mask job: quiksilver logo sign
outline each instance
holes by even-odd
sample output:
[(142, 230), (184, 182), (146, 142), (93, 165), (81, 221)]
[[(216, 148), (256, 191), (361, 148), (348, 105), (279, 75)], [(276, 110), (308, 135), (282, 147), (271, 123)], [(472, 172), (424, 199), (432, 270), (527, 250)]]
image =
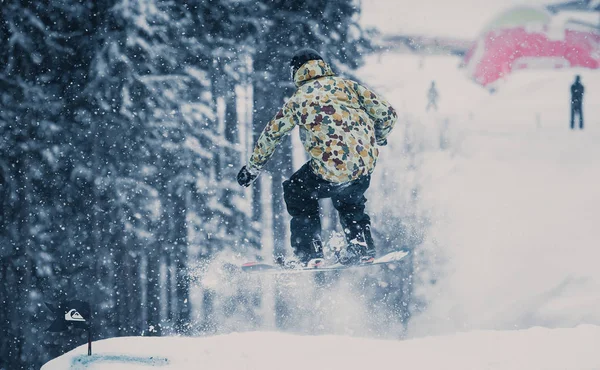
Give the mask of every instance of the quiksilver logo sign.
[(71, 300), (54, 305), (48, 303), (46, 304), (50, 310), (54, 315), (54, 321), (48, 329), (48, 331), (55, 332), (64, 331), (71, 327), (86, 329), (89, 327), (92, 318), (90, 306), (88, 302), (76, 300)]
[(65, 320), (68, 321), (73, 321), (84, 322), (86, 321), (76, 309), (70, 309), (65, 315)]
[(54, 320), (47, 331), (52, 332), (61, 332), (73, 328), (82, 329), (86, 329), (88, 334), (88, 355), (92, 355), (92, 313), (90, 305), (88, 302), (77, 300), (72, 300), (68, 301), (64, 301), (56, 304), (45, 303), (54, 316)]

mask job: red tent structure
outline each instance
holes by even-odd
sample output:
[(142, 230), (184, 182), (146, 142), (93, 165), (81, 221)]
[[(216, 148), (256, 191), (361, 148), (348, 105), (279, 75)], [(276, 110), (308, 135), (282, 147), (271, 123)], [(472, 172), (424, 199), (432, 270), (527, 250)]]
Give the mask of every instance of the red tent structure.
[(595, 25), (550, 13), (545, 8), (525, 7), (518, 7), (502, 13), (491, 22), (481, 34), (479, 38), (465, 55), (464, 64), (470, 76), (478, 83), (489, 88), (493, 88), (513, 71), (520, 69), (543, 68), (562, 68), (581, 67), (595, 69), (600, 68), (600, 30)]

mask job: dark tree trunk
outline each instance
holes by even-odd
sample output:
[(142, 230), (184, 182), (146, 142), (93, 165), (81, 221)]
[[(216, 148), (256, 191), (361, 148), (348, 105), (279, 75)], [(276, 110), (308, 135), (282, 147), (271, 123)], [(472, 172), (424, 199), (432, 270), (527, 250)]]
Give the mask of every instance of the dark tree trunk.
[[(29, 243), (29, 208), (28, 195), (31, 190), (27, 178), (27, 169), (26, 159), (27, 153), (22, 153), (15, 166), (16, 201), (14, 205), (17, 210), (15, 224), (14, 247), (12, 255), (8, 258), (8, 275), (5, 284), (9, 285), (8, 294), (12, 302), (8, 305), (6, 333), (7, 343), (7, 358), (11, 362), (9, 367), (17, 369), (26, 367), (23, 351), (24, 343), (26, 339), (22, 323), (30, 320), (27, 316), (28, 296), (30, 278), (28, 268), (28, 258), (30, 250)], [(24, 320), (23, 314), (27, 315)]]
[[(172, 325), (174, 318), (174, 314), (176, 310), (176, 303), (174, 299), (175, 291), (173, 281), (173, 270), (174, 266), (173, 262), (175, 253), (174, 246), (168, 241), (162, 260), (165, 267), (164, 285), (160, 288), (164, 290), (163, 297), (166, 299), (162, 302), (167, 316), (163, 318), (170, 325)], [(168, 230), (169, 235), (170, 237), (170, 230)]]
[(161, 305), (160, 300), (161, 296), (160, 279), (160, 262), (159, 251), (161, 247), (159, 242), (156, 242), (154, 246), (154, 251), (148, 253), (147, 264), (146, 278), (147, 306), (147, 317), (146, 330), (148, 330), (148, 335), (153, 336), (157, 336), (161, 335)]
[(173, 298), (175, 303), (174, 311), (175, 328), (178, 333), (185, 334), (189, 326), (191, 318), (190, 307), (190, 299), (189, 295), (190, 291), (189, 283), (188, 254), (188, 250), (186, 220), (187, 207), (186, 206), (187, 188), (183, 188), (173, 192), (171, 199), (173, 203), (173, 212), (171, 230), (171, 242), (173, 246), (173, 258), (174, 288), (175, 293)]
[(9, 266), (8, 259), (2, 258), (0, 261), (0, 278), (2, 282), (0, 285), (0, 324), (1, 328), (0, 331), (1, 335), (4, 339), (0, 341), (0, 369), (8, 368), (9, 355), (11, 351), (10, 331), (11, 324), (9, 319), (12, 306), (8, 301), (11, 293), (9, 288), (14, 283), (9, 278)]

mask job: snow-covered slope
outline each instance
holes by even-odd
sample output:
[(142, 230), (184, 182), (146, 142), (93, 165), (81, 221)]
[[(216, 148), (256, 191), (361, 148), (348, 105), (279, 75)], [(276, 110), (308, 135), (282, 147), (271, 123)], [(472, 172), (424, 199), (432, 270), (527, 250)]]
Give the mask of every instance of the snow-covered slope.
[(428, 175), (423, 179), (422, 204), (434, 210), (436, 222), (429, 234), (430, 246), (446, 259), (436, 286), (424, 292), (430, 308), (410, 323), (414, 333), (441, 333), (455, 330), (524, 328), (534, 325), (561, 327), (587, 323), (600, 324), (600, 284), (598, 223), (600, 219), (600, 151), (598, 130), (583, 132), (568, 132), (566, 128), (547, 127), (537, 130), (523, 128), (522, 132), (473, 127), (462, 132), (462, 142), (459, 155), (453, 158), (435, 153), (425, 156), (421, 170)]
[[(427, 231), (427, 241), (421, 250), (436, 257), (437, 266), (425, 266), (428, 275), (418, 287), (418, 292), (428, 307), (410, 321), (411, 335), (450, 333), (458, 330), (526, 328), (533, 326), (568, 327), (584, 323), (600, 325), (600, 255), (598, 229), (600, 210), (600, 73), (588, 70), (522, 71), (511, 75), (495, 94), (490, 94), (464, 78), (456, 69), (455, 58), (431, 57), (421, 62), (422, 68), (415, 68), (416, 59), (410, 56), (389, 54), (383, 57), (380, 64), (374, 61), (365, 68), (365, 79), (382, 88), (403, 114), (413, 138), (422, 146), (414, 169), (397, 168), (388, 172), (409, 178), (419, 186), (419, 207), (428, 212), (431, 225)], [(584, 99), (585, 131), (569, 130), (569, 87), (576, 73), (580, 74), (587, 90)], [(425, 113), (426, 89), (433, 78), (437, 81), (441, 98), (439, 112)], [(384, 150), (380, 168), (395, 167), (399, 152)], [(397, 130), (390, 142), (406, 140), (406, 132)]]
[(600, 368), (600, 356), (596, 348), (600, 340), (600, 326), (582, 326), (572, 329), (556, 329), (534, 328), (529, 330), (500, 332), (485, 331), (401, 341), (393, 341), (331, 336), (310, 337), (276, 333), (254, 333), (234, 334), (205, 338), (152, 338), (128, 337), (97, 341), (94, 356), (88, 357), (85, 345), (43, 366), (42, 370), (77, 370), (81, 369), (100, 370), (141, 370), (153, 367), (168, 370), (202, 370), (233, 369), (288, 370), (314, 368), (331, 370), (336, 369), (494, 369), (587, 369)]

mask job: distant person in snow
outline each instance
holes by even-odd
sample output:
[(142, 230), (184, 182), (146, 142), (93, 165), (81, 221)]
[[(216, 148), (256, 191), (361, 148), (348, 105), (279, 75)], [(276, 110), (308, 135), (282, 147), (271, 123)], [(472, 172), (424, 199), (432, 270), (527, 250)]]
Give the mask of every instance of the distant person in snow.
[(296, 91), (264, 129), (257, 142), (247, 165), (240, 170), (237, 179), (240, 185), (247, 187), (254, 181), (281, 141), (295, 126), (299, 126), (301, 140), (311, 159), (283, 183), (284, 197), (288, 212), (291, 216), (291, 244), (296, 258), (278, 261), (289, 267), (299, 266), (316, 267), (324, 264), (318, 199), (331, 198), (340, 218), (348, 246), (336, 255), (338, 262), (345, 264), (359, 264), (373, 261), (375, 252), (369, 216), (365, 212), (365, 197), (378, 156), (380, 146), (387, 145), (387, 137), (397, 121), (397, 114), (390, 104), (370, 90), (357, 82), (336, 76), (318, 52), (312, 49), (303, 49), (295, 53), (290, 62), (291, 76), (297, 87)]
[(571, 114), (570, 125), (571, 129), (575, 129), (575, 114), (579, 115), (579, 128), (583, 129), (584, 125), (582, 108), (582, 104), (584, 91), (584, 87), (581, 83), (579, 74), (577, 75), (574, 82), (571, 86)]
[(428, 99), (428, 103), (425, 111), (429, 111), (432, 107), (436, 112), (438, 109), (437, 104), (438, 96), (439, 96), (436, 88), (435, 81), (432, 81), (427, 95)]

